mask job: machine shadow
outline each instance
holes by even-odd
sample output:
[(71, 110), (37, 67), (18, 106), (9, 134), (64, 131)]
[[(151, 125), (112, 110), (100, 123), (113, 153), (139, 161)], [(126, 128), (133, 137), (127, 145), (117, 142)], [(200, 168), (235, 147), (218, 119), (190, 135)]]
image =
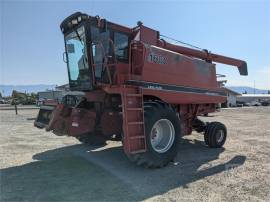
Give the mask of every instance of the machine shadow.
[(15, 201), (32, 201), (36, 200), (53, 201), (68, 201), (72, 200), (77, 201), (133, 201), (141, 200), (160, 195), (178, 187), (188, 188), (189, 184), (193, 182), (228, 170), (243, 165), (247, 157), (238, 155), (233, 157), (228, 161), (218, 165), (214, 165), (211, 161), (218, 159), (220, 154), (225, 149), (210, 149), (205, 146), (204, 142), (184, 139), (180, 143), (179, 152), (175, 162), (162, 169), (147, 169), (138, 167), (128, 161), (124, 154), (121, 146), (109, 148), (92, 148), (91, 146), (79, 145), (68, 146), (40, 153), (33, 156), (36, 161), (24, 165), (2, 169), (1, 172), (1, 186), (2, 200)]

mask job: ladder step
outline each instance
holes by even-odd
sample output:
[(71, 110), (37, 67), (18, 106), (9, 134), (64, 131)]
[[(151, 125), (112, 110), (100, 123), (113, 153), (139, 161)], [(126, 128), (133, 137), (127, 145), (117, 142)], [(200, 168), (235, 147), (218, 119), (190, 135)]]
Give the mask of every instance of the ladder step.
[(143, 149), (139, 150), (131, 151), (130, 153), (134, 154), (139, 153), (146, 152), (146, 149)]
[(128, 125), (137, 125), (144, 124), (144, 122), (128, 122)]
[(134, 111), (142, 111), (144, 109), (140, 108), (127, 108), (127, 110)]
[(140, 94), (128, 94), (125, 96), (130, 97), (142, 97), (142, 95)]
[(135, 47), (133, 47), (132, 50), (143, 51), (143, 49)]
[(144, 139), (146, 137), (144, 136), (134, 136), (130, 137), (130, 139)]

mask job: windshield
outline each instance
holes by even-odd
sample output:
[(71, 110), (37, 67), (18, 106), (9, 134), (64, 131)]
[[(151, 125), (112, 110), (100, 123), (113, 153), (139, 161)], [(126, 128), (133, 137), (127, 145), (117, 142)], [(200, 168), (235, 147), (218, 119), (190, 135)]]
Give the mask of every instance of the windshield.
[(88, 62), (86, 46), (86, 42), (85, 31), (83, 26), (81, 26), (69, 34), (65, 37), (66, 47), (68, 66), (69, 75), (70, 87), (89, 88), (91, 85), (91, 74), (90, 70), (88, 66)]

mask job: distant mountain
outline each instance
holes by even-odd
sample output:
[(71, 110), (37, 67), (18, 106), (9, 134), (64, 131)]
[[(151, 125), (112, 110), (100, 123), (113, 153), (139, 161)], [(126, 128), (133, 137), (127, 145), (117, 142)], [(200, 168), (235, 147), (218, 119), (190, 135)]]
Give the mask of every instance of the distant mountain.
[[(13, 90), (20, 91), (18, 92), (23, 92), (32, 93), (32, 92), (36, 93), (40, 91), (43, 91), (55, 89), (55, 87), (58, 85), (52, 85), (40, 84), (38, 85), (0, 85), (0, 91), (3, 96), (9, 96), (11, 95)], [(225, 86), (228, 88), (232, 90), (242, 94), (243, 93), (246, 91), (249, 94), (253, 94), (254, 92), (254, 88), (246, 86)], [(255, 93), (258, 94), (267, 94), (268, 92), (268, 90), (259, 89), (255, 89)]]
[(36, 93), (40, 91), (50, 90), (55, 89), (56, 85), (52, 85), (40, 84), (38, 85), (0, 85), (0, 91), (3, 96), (9, 96), (11, 95), (13, 90), (15, 90), (21, 92), (32, 93), (32, 92)]
[[(247, 94), (254, 94), (254, 88), (246, 86), (225, 86), (228, 88), (232, 90), (242, 94), (242, 93), (247, 92)], [(268, 90), (263, 89), (259, 89), (255, 88), (255, 94), (267, 94), (268, 92)]]

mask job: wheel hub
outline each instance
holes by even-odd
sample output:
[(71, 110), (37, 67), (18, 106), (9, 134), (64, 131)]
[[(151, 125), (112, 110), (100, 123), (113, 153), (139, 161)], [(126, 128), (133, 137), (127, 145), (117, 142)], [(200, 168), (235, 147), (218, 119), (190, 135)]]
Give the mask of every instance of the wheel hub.
[(170, 120), (166, 119), (159, 119), (153, 126), (151, 132), (151, 143), (152, 147), (156, 152), (160, 153), (164, 153), (170, 149), (173, 144), (175, 137), (175, 130), (173, 125)]
[(217, 132), (216, 139), (218, 143), (221, 143), (223, 141), (224, 137), (224, 131), (222, 130), (218, 130)]

